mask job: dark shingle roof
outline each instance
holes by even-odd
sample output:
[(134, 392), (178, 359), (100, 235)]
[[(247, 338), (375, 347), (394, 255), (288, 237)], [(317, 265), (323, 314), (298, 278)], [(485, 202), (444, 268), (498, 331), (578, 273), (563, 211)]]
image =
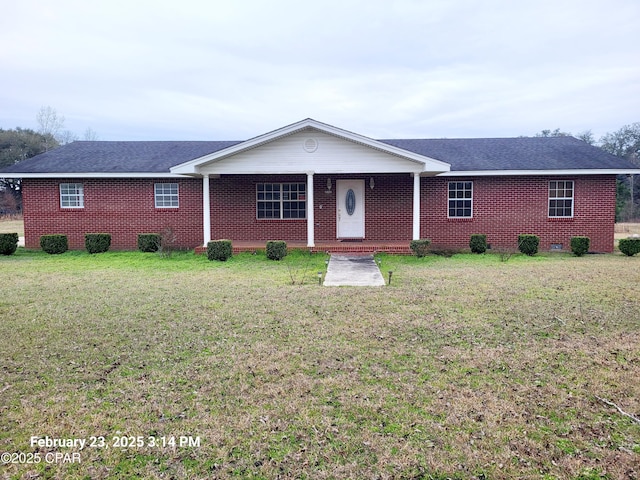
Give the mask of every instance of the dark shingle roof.
[[(572, 137), (521, 137), (517, 138), (440, 139), (414, 139), (378, 140), (383, 143), (448, 163), (453, 171), (555, 170), (597, 169), (627, 170), (639, 168), (626, 161)], [(50, 151), (6, 168), (0, 172), (38, 174), (85, 173), (169, 173), (169, 168), (243, 142), (230, 141), (78, 141)]]
[(628, 162), (573, 137), (559, 137), (480, 138), (470, 139), (426, 139), (404, 140), (380, 140), (382, 142), (451, 164), (451, 171), (530, 170), (614, 169), (635, 169), (639, 168)]
[(123, 173), (134, 172), (169, 173), (170, 167), (217, 151), (239, 143), (235, 141), (77, 141), (25, 160), (0, 171), (20, 173)]

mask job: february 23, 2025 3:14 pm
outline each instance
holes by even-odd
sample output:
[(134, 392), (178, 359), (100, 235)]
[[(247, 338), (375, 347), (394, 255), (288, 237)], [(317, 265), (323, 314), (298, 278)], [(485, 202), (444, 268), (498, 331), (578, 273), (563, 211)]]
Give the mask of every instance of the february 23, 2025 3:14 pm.
[(1, 464), (23, 464), (54, 463), (81, 463), (81, 456), (80, 452), (86, 448), (95, 449), (124, 449), (167, 448), (200, 448), (200, 436), (138, 436), (116, 435), (108, 438), (103, 436), (90, 436), (86, 438), (60, 438), (31, 436), (29, 444), (30, 448), (68, 448), (80, 451), (66, 452), (51, 451), (46, 453), (36, 452), (3, 452), (0, 456)]

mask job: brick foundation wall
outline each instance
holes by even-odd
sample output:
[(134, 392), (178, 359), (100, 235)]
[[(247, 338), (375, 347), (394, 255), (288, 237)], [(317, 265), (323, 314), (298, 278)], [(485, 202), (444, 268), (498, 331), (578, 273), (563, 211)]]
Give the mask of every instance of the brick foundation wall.
[[(468, 248), (470, 235), (476, 233), (487, 234), (487, 241), (495, 248), (517, 248), (517, 236), (523, 232), (540, 236), (539, 251), (549, 251), (552, 244), (562, 244), (564, 250), (570, 250), (570, 237), (581, 235), (590, 236), (592, 252), (612, 252), (615, 217), (616, 179), (614, 175), (603, 176), (533, 177), (493, 177), (457, 178), (435, 177), (423, 178), (421, 185), (421, 237), (431, 239), (434, 246), (453, 248)], [(548, 218), (548, 188), (550, 180), (574, 180), (574, 218)], [(473, 181), (473, 219), (447, 219), (448, 181)]]
[[(202, 243), (202, 181), (197, 179), (165, 179), (22, 179), (23, 207), (25, 230), (25, 244), (27, 248), (39, 248), (39, 237), (46, 234), (67, 234), (70, 249), (84, 249), (84, 234), (89, 233), (110, 233), (112, 237), (111, 249), (136, 249), (138, 233), (158, 233), (167, 227), (171, 228), (176, 236), (177, 247), (192, 248)], [(156, 183), (179, 183), (179, 208), (155, 208), (154, 195), (154, 184)], [(60, 208), (59, 183), (82, 183), (84, 187), (84, 208)]]

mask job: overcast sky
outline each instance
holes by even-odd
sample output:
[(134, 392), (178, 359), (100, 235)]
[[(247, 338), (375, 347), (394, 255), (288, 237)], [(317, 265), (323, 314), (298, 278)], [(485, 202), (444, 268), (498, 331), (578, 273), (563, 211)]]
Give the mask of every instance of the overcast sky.
[(41, 106), (51, 106), (66, 119), (64, 127), (81, 137), (89, 126), (101, 140), (245, 140), (308, 117), (373, 138), (502, 137), (528, 135), (557, 127), (575, 134), (591, 129), (596, 138), (640, 119), (640, 1), (636, 0), (306, 0), (213, 0), (209, 1), (69, 0), (4, 0), (0, 17), (0, 128), (37, 128), (36, 115)]

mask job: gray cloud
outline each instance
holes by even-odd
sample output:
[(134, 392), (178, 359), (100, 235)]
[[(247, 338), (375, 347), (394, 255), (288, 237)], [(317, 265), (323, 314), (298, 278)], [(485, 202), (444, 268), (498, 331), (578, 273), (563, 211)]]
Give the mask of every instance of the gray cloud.
[(67, 118), (67, 128), (80, 134), (89, 126), (103, 139), (244, 139), (308, 117), (374, 137), (463, 137), (531, 135), (545, 128), (560, 128), (577, 133), (590, 128), (598, 136), (640, 119), (640, 61), (637, 33), (640, 5), (636, 0), (514, 2), (505, 0), (467, 1), (335, 1), (313, 2), (285, 1), (113, 1), (93, 2), (62, 0), (49, 4), (31, 0), (7, 6), (0, 22), (2, 85), (0, 92), (0, 128), (35, 127), (35, 114), (42, 105), (50, 105)]

